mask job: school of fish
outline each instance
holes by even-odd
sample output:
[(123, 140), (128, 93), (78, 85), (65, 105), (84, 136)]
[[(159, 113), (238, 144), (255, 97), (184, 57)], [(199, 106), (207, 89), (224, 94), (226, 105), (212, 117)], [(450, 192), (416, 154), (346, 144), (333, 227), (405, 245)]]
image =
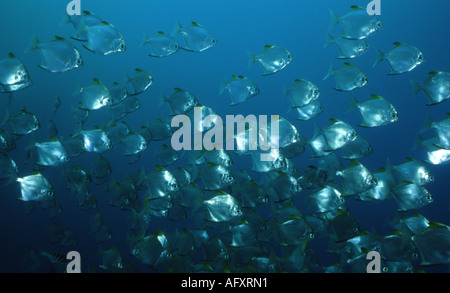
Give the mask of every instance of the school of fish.
[[(50, 214), (46, 227), (51, 242), (76, 250), (77, 238), (73, 231), (58, 224), (56, 216), (64, 212), (58, 199), (66, 194), (57, 194), (45, 174), (50, 167), (62, 166), (68, 192), (80, 209), (90, 211), (92, 233), (101, 252), (96, 266), (83, 268), (83, 272), (137, 272), (136, 263), (144, 264), (154, 272), (366, 272), (368, 251), (378, 251), (382, 257), (382, 272), (416, 272), (426, 270), (426, 266), (450, 263), (450, 226), (426, 218), (419, 213), (421, 208), (434, 202), (425, 186), (434, 180), (430, 166), (450, 162), (450, 116), (438, 121), (428, 116), (423, 131), (435, 131), (433, 139), (425, 140), (419, 135), (416, 147), (426, 150), (426, 161), (408, 157), (402, 164), (393, 165), (387, 157), (385, 169), (369, 170), (359, 160), (373, 153), (370, 142), (358, 134), (358, 127), (374, 128), (396, 123), (401, 116), (387, 98), (374, 93), (371, 97), (356, 97), (353, 91), (370, 83), (363, 69), (350, 62), (368, 51), (370, 37), (381, 32), (384, 25), (377, 16), (369, 16), (363, 7), (353, 6), (342, 17), (330, 10), (330, 28), (342, 27), (342, 35), (328, 35), (325, 46), (336, 46), (338, 57), (346, 62), (339, 68), (332, 64), (323, 80), (333, 79), (335, 91), (352, 93), (349, 111), (360, 112), (361, 123), (356, 126), (330, 116), (329, 125), (317, 126), (312, 137), (306, 138), (297, 129), (298, 123), (318, 117), (327, 105), (320, 97), (320, 90), (315, 83), (300, 77), (283, 90), (279, 100), (286, 102), (288, 110), (298, 112), (298, 122), (279, 117), (279, 148), (266, 151), (248, 149), (255, 141), (246, 141), (247, 128), (235, 135), (236, 143), (246, 147), (234, 152), (221, 149), (177, 151), (169, 144), (174, 131), (169, 120), (157, 119), (138, 129), (131, 129), (126, 122), (127, 115), (140, 110), (140, 97), (153, 83), (153, 76), (143, 68), (137, 68), (121, 83), (106, 84), (92, 76), (92, 83), (76, 85), (75, 98), (62, 100), (59, 94), (55, 98), (55, 113), (62, 103), (72, 102), (72, 115), (79, 130), (69, 137), (58, 136), (57, 125), (48, 117), (38, 117), (25, 107), (18, 113), (7, 112), (0, 130), (0, 177), (4, 184), (16, 184), (21, 192), (14, 195), (33, 211), (42, 208)], [(127, 54), (126, 37), (113, 25), (92, 12), (85, 11), (79, 16), (68, 16), (67, 24), (74, 27), (74, 35), (46, 40), (33, 37), (27, 53), (40, 52), (40, 68), (53, 74), (76, 70), (84, 65), (83, 54)], [(178, 23), (172, 33), (145, 34), (141, 45), (148, 50), (148, 58), (166, 58), (182, 50), (199, 53), (220, 46), (213, 33), (195, 21), (185, 27)], [(346, 205), (349, 200), (374, 201), (392, 200), (397, 203), (399, 212), (414, 211), (412, 215), (401, 214), (391, 223), (394, 233), (385, 235), (361, 228)], [(378, 51), (373, 67), (385, 61), (390, 70), (387, 75), (400, 75), (419, 69), (425, 58), (416, 46), (396, 41), (390, 51)], [(20, 59), (12, 52), (0, 61), (0, 92), (4, 97), (33, 86), (33, 79)], [(286, 49), (276, 45), (267, 45), (258, 52), (249, 53), (249, 66), (261, 66), (261, 74), (269, 78), (289, 65), (295, 56)], [(414, 94), (424, 93), (430, 106), (441, 107), (450, 97), (450, 73), (435, 70), (423, 82), (411, 81)], [(229, 99), (231, 107), (259, 97), (260, 89), (250, 76), (235, 74), (218, 85), (218, 94)], [(203, 118), (216, 112), (186, 89), (174, 88), (169, 95), (162, 96), (160, 108), (167, 106), (173, 116), (183, 114), (193, 118), (194, 107), (202, 107)], [(128, 235), (114, 235), (98, 208), (97, 195), (91, 192), (92, 185), (102, 185), (111, 207), (124, 210), (130, 225)], [(124, 179), (114, 178), (115, 163), (106, 159), (102, 153), (118, 148), (131, 164), (142, 164), (140, 170)], [(35, 164), (35, 172), (25, 175), (9, 153), (16, 149), (16, 141), (25, 135), (34, 139), (26, 151), (27, 159)], [(321, 265), (309, 243), (318, 237), (327, 237), (330, 243), (327, 252), (340, 255), (341, 263)], [(26, 257), (27, 271), (37, 270), (44, 259), (58, 265), (65, 263), (63, 256), (47, 251), (31, 252)], [(112, 118), (102, 126), (89, 129), (83, 127), (88, 118), (102, 108), (108, 108)], [(168, 231), (163, 227), (154, 227), (155, 218), (176, 222), (193, 221), (191, 229)], [(155, 151), (156, 166), (152, 169), (141, 161), (141, 153), (149, 151), (154, 140), (163, 142), (162, 147)], [(50, 120), (49, 135), (46, 141), (37, 141), (33, 137), (43, 119)], [(292, 160), (299, 156), (307, 156), (308, 151), (316, 164), (301, 171)], [(251, 154), (252, 169), (248, 170), (233, 170), (234, 161)], [(113, 237), (127, 237), (129, 251), (123, 251), (107, 243)], [(97, 154), (97, 159), (73, 166), (68, 163), (87, 152)], [(314, 212), (306, 215), (292, 200), (304, 196)], [(213, 120), (210, 126), (194, 125), (192, 132), (205, 132), (215, 124)], [(176, 166), (182, 156), (188, 159), (189, 164)], [(270, 161), (260, 161), (260, 153), (269, 154)], [(268, 217), (261, 213), (268, 210)]]

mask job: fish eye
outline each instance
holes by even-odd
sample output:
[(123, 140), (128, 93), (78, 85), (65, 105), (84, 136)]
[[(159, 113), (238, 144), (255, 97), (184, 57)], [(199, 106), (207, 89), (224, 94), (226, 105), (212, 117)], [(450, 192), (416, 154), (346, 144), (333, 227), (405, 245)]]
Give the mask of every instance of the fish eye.
[(309, 235), (309, 238), (313, 239), (315, 236), (315, 234), (311, 232)]
[(352, 230), (354, 231), (352, 232), (358, 233), (356, 232), (360, 232), (359, 231), (358, 227), (354, 227)]
[(383, 272), (385, 272), (385, 273), (389, 271), (390, 270), (386, 267), (383, 267)]

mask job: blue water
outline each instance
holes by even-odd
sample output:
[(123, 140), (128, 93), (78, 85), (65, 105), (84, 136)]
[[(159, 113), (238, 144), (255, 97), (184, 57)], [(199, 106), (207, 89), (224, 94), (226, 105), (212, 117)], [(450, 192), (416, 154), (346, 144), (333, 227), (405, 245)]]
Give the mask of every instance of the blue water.
[[(367, 53), (350, 61), (365, 71), (369, 81), (366, 87), (353, 91), (360, 101), (372, 94), (382, 95), (397, 108), (400, 119), (394, 124), (378, 128), (357, 128), (361, 116), (355, 111), (347, 113), (350, 94), (333, 90), (334, 79), (322, 80), (328, 71), (331, 61), (337, 69), (344, 62), (335, 58), (338, 53), (334, 46), (323, 48), (329, 23), (329, 7), (341, 16), (354, 4), (366, 6), (369, 1), (311, 1), (285, 0), (281, 1), (253, 0), (209, 1), (205, 0), (129, 1), (81, 1), (83, 10), (89, 10), (116, 26), (124, 36), (127, 44), (127, 52), (105, 56), (95, 55), (81, 47), (81, 43), (72, 40), (83, 56), (84, 64), (81, 68), (61, 74), (52, 74), (37, 67), (41, 62), (39, 52), (24, 53), (34, 33), (42, 41), (51, 39), (56, 35), (68, 38), (74, 33), (73, 26), (63, 23), (68, 1), (54, 0), (40, 1), (22, 0), (19, 5), (14, 1), (1, 1), (0, 6), (0, 56), (6, 57), (12, 51), (28, 68), (33, 84), (30, 88), (14, 93), (9, 107), (7, 94), (0, 96), (1, 117), (8, 106), (11, 113), (17, 112), (24, 106), (38, 117), (42, 128), (35, 133), (38, 141), (48, 140), (47, 128), (50, 118), (56, 123), (60, 136), (66, 137), (78, 131), (70, 111), (79, 101), (72, 94), (79, 83), (88, 86), (97, 77), (107, 86), (116, 81), (121, 82), (137, 68), (145, 69), (154, 77), (154, 84), (140, 97), (141, 108), (124, 119), (132, 130), (158, 118), (169, 119), (167, 104), (157, 108), (161, 94), (169, 95), (176, 86), (194, 93), (201, 103), (213, 108), (222, 118), (228, 115), (280, 115), (291, 121), (306, 138), (312, 138), (314, 126), (325, 127), (333, 117), (355, 125), (356, 131), (370, 142), (375, 152), (359, 161), (373, 172), (386, 165), (387, 157), (395, 164), (400, 164), (408, 157), (425, 160), (424, 149), (412, 150), (427, 113), (437, 120), (444, 118), (449, 109), (449, 101), (430, 107), (423, 92), (413, 97), (410, 80), (422, 82), (432, 70), (450, 71), (449, 43), (450, 27), (448, 17), (450, 3), (440, 0), (426, 1), (412, 0), (382, 1), (383, 30), (369, 38), (370, 49)], [(70, 250), (78, 250), (82, 257), (82, 271), (89, 271), (101, 264), (100, 247), (107, 249), (113, 245), (117, 247), (126, 261), (131, 261), (143, 272), (152, 271), (129, 254), (127, 235), (131, 222), (131, 213), (108, 205), (109, 197), (100, 186), (91, 185), (91, 190), (98, 202), (98, 209), (114, 235), (110, 241), (97, 245), (89, 227), (93, 210), (84, 211), (77, 208), (77, 202), (66, 188), (67, 183), (60, 173), (73, 165), (82, 165), (89, 171), (91, 161), (97, 158), (96, 154), (86, 153), (62, 166), (49, 168), (42, 172), (54, 187), (56, 197), (62, 206), (62, 214), (50, 219), (48, 211), (38, 208), (31, 215), (27, 215), (27, 206), (17, 199), (20, 195), (19, 185), (0, 185), (0, 272), (24, 272), (23, 260), (30, 250), (66, 253)], [(144, 34), (153, 35), (160, 31), (171, 32), (177, 20), (184, 26), (195, 20), (212, 32), (218, 41), (218, 46), (200, 53), (181, 51), (166, 58), (152, 58), (147, 56), (146, 48), (139, 47)], [(311, 121), (296, 121), (294, 111), (287, 113), (288, 102), (281, 99), (283, 86), (290, 86), (296, 78), (303, 78), (314, 82), (320, 89), (324, 113)], [(370, 231), (376, 229), (382, 236), (393, 232), (389, 222), (398, 214), (395, 200), (379, 202), (360, 202), (350, 198), (345, 202), (361, 228)], [(414, 45), (424, 53), (426, 62), (411, 72), (390, 77), (388, 65), (384, 62), (372, 69), (377, 49), (387, 52), (398, 41)], [(448, 194), (449, 165), (430, 166), (436, 179), (426, 187), (434, 197), (433, 203), (417, 211), (431, 221), (450, 224), (449, 210), (450, 198)], [(259, 53), (267, 43), (289, 49), (294, 58), (293, 63), (274, 75), (261, 76), (262, 70), (256, 65), (248, 68), (248, 52)], [(150, 173), (157, 163), (155, 152), (161, 146), (161, 142), (152, 142), (136, 164), (131, 166), (118, 148), (104, 154), (113, 167), (113, 177), (119, 181), (143, 167)], [(236, 106), (229, 106), (231, 101), (226, 94), (219, 96), (220, 80), (229, 80), (232, 74), (249, 76), (259, 85), (262, 94)], [(65, 229), (71, 228), (77, 236), (77, 245), (71, 248), (49, 243), (45, 227), (53, 221)], [(26, 161), (25, 150), (32, 141), (32, 136), (26, 136), (17, 141), (17, 149), (9, 154), (18, 164), (21, 176), (28, 175), (33, 169), (33, 163)], [(321, 265), (326, 266), (339, 261), (339, 256), (326, 253), (328, 239), (322, 238), (310, 241), (308, 245), (314, 250)], [(193, 225), (188, 218), (185, 223), (176, 223), (163, 218), (154, 217), (148, 232), (152, 233), (157, 230), (172, 231), (177, 227)], [(91, 114), (84, 128), (89, 129), (108, 121), (110, 116), (105, 108)], [(310, 158), (310, 149), (292, 160), (301, 170), (318, 163)], [(233, 170), (248, 169), (252, 166), (248, 157), (233, 156)], [(308, 211), (304, 190), (293, 199), (301, 211)], [(54, 95), (61, 94), (62, 104), (56, 115), (52, 118)], [(48, 261), (42, 260), (38, 272), (48, 272), (56, 269)], [(448, 267), (444, 265), (424, 268), (428, 272), (446, 272)], [(426, 132), (425, 136), (430, 137), (433, 132)]]

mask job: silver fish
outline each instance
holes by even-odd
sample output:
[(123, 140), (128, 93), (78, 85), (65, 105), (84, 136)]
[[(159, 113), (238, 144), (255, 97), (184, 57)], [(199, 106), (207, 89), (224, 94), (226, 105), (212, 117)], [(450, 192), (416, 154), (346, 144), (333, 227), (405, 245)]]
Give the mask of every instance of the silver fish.
[(30, 52), (35, 50), (39, 50), (41, 54), (43, 63), (39, 67), (47, 71), (54, 73), (65, 72), (78, 68), (83, 65), (83, 60), (80, 53), (70, 42), (63, 38), (56, 35), (53, 40), (47, 42), (41, 43), (35, 36), (27, 51)]
[(256, 55), (249, 53), (249, 57), (250, 59), (249, 64), (250, 66), (257, 62), (260, 64), (264, 71), (263, 75), (268, 75), (273, 74), (283, 69), (292, 62), (293, 58), (290, 52), (282, 47), (271, 45), (266, 45), (264, 50), (261, 54)]

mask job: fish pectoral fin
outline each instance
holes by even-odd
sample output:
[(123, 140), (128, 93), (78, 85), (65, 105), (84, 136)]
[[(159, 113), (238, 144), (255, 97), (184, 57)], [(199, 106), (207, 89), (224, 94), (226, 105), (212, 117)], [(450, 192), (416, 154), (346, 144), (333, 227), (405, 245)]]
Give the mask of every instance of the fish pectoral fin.
[(38, 67), (46, 71), (51, 72), (48, 68), (49, 67), (47, 67), (43, 65), (38, 65)]
[(89, 51), (93, 53), (95, 53), (92, 49), (85, 45), (83, 45), (84, 48)]

